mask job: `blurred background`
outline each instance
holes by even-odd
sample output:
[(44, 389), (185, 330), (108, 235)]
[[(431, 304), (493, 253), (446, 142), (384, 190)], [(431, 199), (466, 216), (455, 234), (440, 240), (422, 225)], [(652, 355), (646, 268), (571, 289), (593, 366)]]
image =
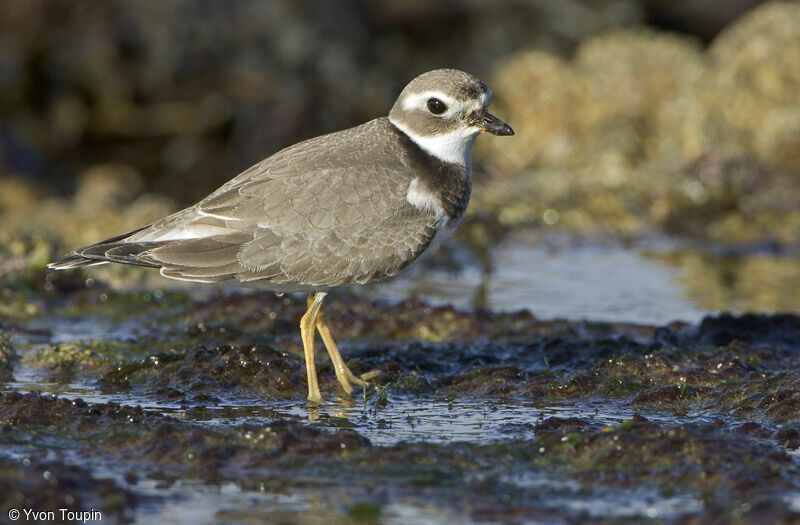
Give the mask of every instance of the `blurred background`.
[[(387, 290), (398, 295), (430, 292), (444, 301), (502, 308), (528, 307), (545, 315), (614, 316), (657, 322), (678, 318), (691, 320), (708, 310), (795, 310), (800, 301), (800, 2), (763, 2), (752, 0), (644, 0), (360, 1), (233, 0), (228, 2), (128, 0), (88, 1), (29, 0), (0, 6), (0, 279), (6, 295), (12, 294), (10, 282), (44, 282), (44, 263), (62, 252), (142, 225), (196, 201), (245, 168), (294, 142), (385, 115), (402, 87), (417, 74), (437, 67), (455, 67), (476, 74), (494, 88), (493, 112), (511, 124), (518, 134), (510, 139), (481, 138), (475, 155), (476, 183), (469, 214), (455, 241), (430, 264)], [(143, 273), (114, 268), (98, 275), (108, 279), (141, 280)], [(519, 282), (540, 283), (550, 303), (530, 303), (538, 288), (520, 287)], [(636, 289), (611, 296), (636, 275)], [(556, 307), (571, 301), (588, 303), (567, 312)], [(437, 278), (436, 265), (461, 273)], [(628, 302), (627, 295), (649, 298), (650, 303)]]

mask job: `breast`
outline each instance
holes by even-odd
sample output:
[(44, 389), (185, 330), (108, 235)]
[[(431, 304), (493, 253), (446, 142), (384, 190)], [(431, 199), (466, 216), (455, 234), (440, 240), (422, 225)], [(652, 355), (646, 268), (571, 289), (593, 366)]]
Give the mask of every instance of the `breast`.
[(424, 210), (432, 210), (446, 215), (449, 221), (458, 221), (466, 211), (471, 192), (471, 166), (444, 161), (430, 154), (412, 140), (403, 132), (395, 128), (400, 154), (408, 170), (413, 176), (408, 187), (407, 196), (408, 202)]
[(471, 174), (469, 169), (459, 165), (442, 162), (423, 153), (424, 157), (411, 159), (416, 163), (413, 169), (416, 176), (409, 184), (406, 195), (408, 203), (424, 212), (431, 213), (436, 217), (435, 235), (426, 250), (427, 253), (433, 252), (446, 240), (451, 236), (463, 217), (467, 208), (471, 192)]

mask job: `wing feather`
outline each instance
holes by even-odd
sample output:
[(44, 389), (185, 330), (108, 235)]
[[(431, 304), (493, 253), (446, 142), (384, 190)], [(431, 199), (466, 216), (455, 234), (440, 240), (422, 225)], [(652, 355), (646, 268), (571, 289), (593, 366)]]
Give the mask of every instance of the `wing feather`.
[(221, 187), (199, 203), (134, 232), (77, 251), (65, 264), (76, 265), (75, 256), (83, 257), (88, 264), (109, 261), (160, 267), (164, 276), (178, 279), (213, 281), (236, 277), (243, 281), (266, 280), (280, 288), (303, 287), (327, 287), (392, 275), (411, 263), (427, 246), (435, 234), (438, 217), (407, 202), (406, 195), (414, 174), (405, 163), (403, 151), (397, 141), (387, 140), (391, 125), (384, 117), (336, 134), (309, 140), (281, 151), (247, 170)]

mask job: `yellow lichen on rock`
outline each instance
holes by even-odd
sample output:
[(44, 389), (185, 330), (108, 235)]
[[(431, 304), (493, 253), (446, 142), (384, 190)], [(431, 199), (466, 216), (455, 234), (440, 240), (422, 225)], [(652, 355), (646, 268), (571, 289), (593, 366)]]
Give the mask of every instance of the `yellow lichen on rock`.
[(578, 50), (574, 65), (585, 88), (586, 97), (581, 100), (577, 110), (580, 116), (580, 130), (583, 141), (584, 162), (604, 164), (611, 158), (616, 158), (615, 167), (623, 169), (640, 163), (650, 158), (660, 149), (657, 116), (661, 106), (668, 105), (679, 90), (698, 84), (705, 70), (705, 62), (698, 42), (690, 38), (643, 28), (611, 32), (588, 40)]
[[(521, 53), (503, 63), (490, 83), (498, 94), (497, 110), (518, 132), (511, 141), (486, 141), (487, 171), (506, 176), (494, 179), (494, 185), (514, 184), (506, 190), (487, 189), (487, 199), (476, 194), (476, 207), (483, 213), (491, 209), (507, 224), (538, 223), (543, 209), (581, 209), (588, 222), (619, 232), (630, 232), (655, 226), (675, 234), (697, 235), (725, 241), (748, 241), (764, 237), (792, 243), (800, 233), (792, 214), (800, 207), (797, 174), (800, 169), (800, 2), (772, 2), (758, 7), (721, 33), (705, 51), (696, 39), (646, 28), (619, 29), (585, 40), (570, 61), (538, 51)], [(512, 197), (510, 202), (498, 203), (502, 195)]]
[(489, 150), (501, 173), (513, 173), (526, 166), (560, 164), (569, 161), (576, 147), (575, 141), (578, 134), (575, 106), (580, 98), (579, 91), (581, 86), (567, 61), (543, 52), (531, 51), (516, 56), (498, 69), (499, 73), (492, 82), (493, 90), (498, 94), (494, 103), (498, 115), (514, 115), (514, 126), (518, 139), (501, 144), (497, 141), (479, 141), (478, 148)]
[(706, 88), (716, 93), (717, 109), (723, 117), (725, 124), (735, 130), (744, 147), (762, 157), (800, 168), (800, 72), (800, 2), (774, 2), (754, 10), (721, 34), (712, 44), (708, 55), (713, 59), (715, 73), (713, 83)]
[(754, 153), (766, 161), (790, 167), (800, 167), (800, 2), (775, 2), (756, 9), (721, 34), (705, 53), (695, 39), (645, 28), (616, 30), (590, 39), (580, 45), (572, 62), (537, 51), (521, 53), (500, 66), (492, 84), (503, 98), (499, 106), (514, 117), (507, 117), (520, 130), (514, 144), (492, 144), (489, 151), (495, 171), (508, 172), (528, 167), (592, 165), (599, 169), (623, 170), (650, 161), (691, 161), (706, 152), (722, 149), (732, 153)]

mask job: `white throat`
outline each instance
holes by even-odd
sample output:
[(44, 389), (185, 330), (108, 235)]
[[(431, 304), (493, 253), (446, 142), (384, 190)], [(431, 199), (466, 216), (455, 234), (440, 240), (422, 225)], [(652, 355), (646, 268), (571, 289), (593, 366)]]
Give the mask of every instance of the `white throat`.
[(443, 134), (430, 136), (422, 136), (413, 132), (406, 126), (390, 118), (390, 122), (404, 133), (415, 143), (431, 155), (445, 162), (457, 164), (469, 168), (471, 164), (471, 156), (474, 143), (481, 130), (475, 128), (463, 128)]

